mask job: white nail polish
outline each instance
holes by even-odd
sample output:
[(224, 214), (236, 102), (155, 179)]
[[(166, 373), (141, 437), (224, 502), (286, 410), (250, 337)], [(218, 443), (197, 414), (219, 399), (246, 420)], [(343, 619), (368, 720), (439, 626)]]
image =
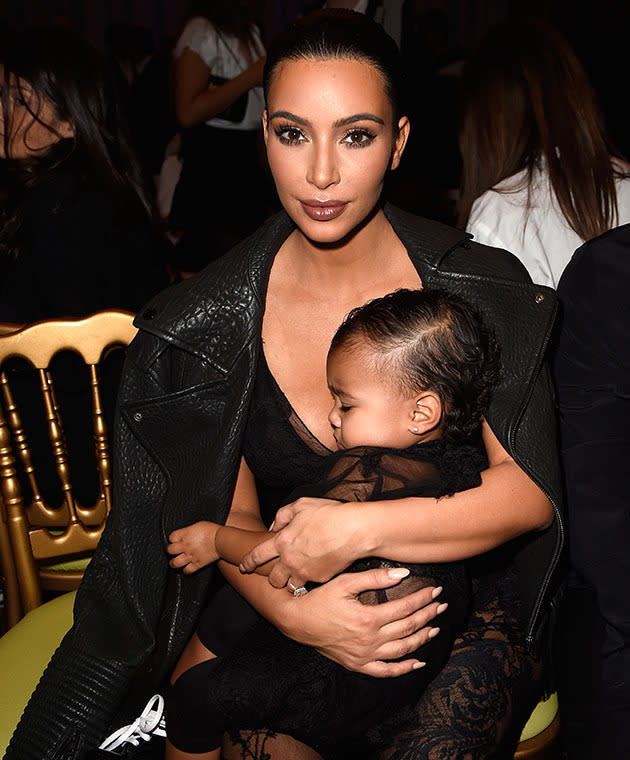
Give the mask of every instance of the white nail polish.
[(388, 576), (393, 579), (401, 579), (407, 577), (410, 573), (409, 569), (405, 568), (393, 568), (388, 570)]

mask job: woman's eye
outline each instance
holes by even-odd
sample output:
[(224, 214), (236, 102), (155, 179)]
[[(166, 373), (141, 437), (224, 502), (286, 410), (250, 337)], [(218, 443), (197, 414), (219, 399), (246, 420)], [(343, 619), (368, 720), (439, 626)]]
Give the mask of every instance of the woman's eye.
[(364, 147), (373, 141), (374, 135), (369, 130), (363, 129), (353, 129), (344, 136), (343, 141), (348, 145), (352, 147)]
[(283, 126), (275, 130), (276, 134), (281, 142), (288, 144), (293, 145), (303, 142), (305, 138), (302, 132), (297, 127)]
[(340, 407), (340, 411), (346, 413), (344, 412), (348, 412), (352, 407), (347, 405), (343, 405), (343, 403)]

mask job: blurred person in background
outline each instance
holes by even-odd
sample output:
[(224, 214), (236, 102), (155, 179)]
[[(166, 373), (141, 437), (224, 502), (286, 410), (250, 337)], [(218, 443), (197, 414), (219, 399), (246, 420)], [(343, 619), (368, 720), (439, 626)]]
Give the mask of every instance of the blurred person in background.
[[(140, 178), (139, 168), (129, 147), (117, 103), (113, 96), (106, 62), (97, 51), (66, 29), (30, 29), (10, 37), (0, 56), (1, 109), (0, 117), (0, 159), (6, 180), (7, 196), (0, 215), (0, 321), (20, 324), (55, 318), (82, 317), (102, 309), (119, 308), (137, 312), (144, 302), (170, 282), (165, 265), (167, 249)], [(53, 361), (53, 375), (68, 441), (76, 441), (75, 426), (80, 426), (79, 440), (89, 442), (89, 395), (76, 389), (83, 385), (76, 380), (86, 368), (75, 355), (61, 354)], [(48, 445), (46, 430), (32, 427), (41, 417), (37, 375), (11, 361), (9, 376), (17, 395), (33, 394), (24, 422), (34, 455)], [(69, 451), (81, 500), (90, 501), (84, 489), (95, 487), (89, 474), (94, 472), (92, 445), (79, 445)], [(104, 374), (106, 412), (112, 411), (121, 365), (113, 357)], [(40, 484), (45, 496), (54, 501), (60, 494), (52, 460), (49, 473)], [(83, 481), (77, 473), (89, 473)]]
[[(197, 0), (191, 4), (190, 16), (175, 46), (175, 109), (177, 118), (183, 129), (182, 172), (174, 195), (170, 218), (170, 229), (181, 237), (176, 258), (179, 268), (185, 271), (197, 271), (255, 229), (266, 216), (265, 185), (260, 138), (261, 116), (264, 105), (261, 85), (265, 52), (249, 0)], [(243, 189), (246, 185), (247, 193), (244, 200)]]
[(519, 20), (494, 28), (481, 42), (465, 68), (462, 81), (463, 115), (460, 136), (463, 169), (459, 224), (473, 234), (477, 241), (510, 250), (524, 263), (535, 283), (556, 287), (562, 271), (578, 246), (615, 226), (630, 221), (630, 169), (610, 143), (590, 81), (574, 53), (559, 31), (539, 20)]

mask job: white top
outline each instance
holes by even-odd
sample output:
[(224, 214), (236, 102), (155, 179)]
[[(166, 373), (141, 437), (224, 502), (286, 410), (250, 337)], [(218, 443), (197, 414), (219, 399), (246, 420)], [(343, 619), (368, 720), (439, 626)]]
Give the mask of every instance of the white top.
[[(186, 25), (175, 46), (174, 55), (177, 59), (187, 47), (196, 53), (208, 67), (212, 75), (232, 79), (244, 71), (257, 59), (265, 54), (258, 27), (253, 28), (254, 45), (251, 51), (252, 57), (250, 62), (243, 54), (238, 39), (234, 36), (223, 32), (219, 35), (215, 27), (204, 17), (193, 17)], [(255, 87), (248, 92), (248, 102), (243, 121), (237, 123), (214, 117), (205, 123), (216, 128), (226, 128), (240, 130), (251, 130), (260, 128), (262, 112), (264, 108), (264, 100), (262, 87)]]
[[(561, 211), (545, 169), (534, 170), (530, 199), (531, 207), (527, 216), (527, 170), (522, 171), (504, 180), (475, 200), (471, 212), (467, 228), (478, 242), (506, 249), (516, 255), (526, 267), (534, 283), (556, 288), (561, 275), (572, 256), (573, 252), (585, 242), (571, 229)], [(614, 227), (630, 222), (630, 179), (617, 179), (616, 184), (617, 189), (618, 219)], [(630, 169), (624, 165), (618, 165), (620, 169)]]

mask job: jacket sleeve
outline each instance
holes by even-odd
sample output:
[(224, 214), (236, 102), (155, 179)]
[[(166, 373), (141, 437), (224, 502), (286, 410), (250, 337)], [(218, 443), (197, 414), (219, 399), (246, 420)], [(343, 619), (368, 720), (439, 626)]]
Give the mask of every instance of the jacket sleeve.
[(153, 356), (157, 340), (140, 334), (129, 348), (122, 380), (114, 436), (114, 491), (113, 506), (104, 532), (78, 592), (74, 610), (74, 623), (50, 661), (14, 733), (4, 760), (78, 760), (102, 741), (111, 720), (128, 689), (130, 680), (154, 648), (156, 630), (165, 587), (168, 566), (161, 534), (161, 508), (166, 488), (164, 474), (135, 437), (120, 410), (125, 403), (164, 394), (155, 374), (142, 368), (147, 356), (147, 344), (153, 344)]

